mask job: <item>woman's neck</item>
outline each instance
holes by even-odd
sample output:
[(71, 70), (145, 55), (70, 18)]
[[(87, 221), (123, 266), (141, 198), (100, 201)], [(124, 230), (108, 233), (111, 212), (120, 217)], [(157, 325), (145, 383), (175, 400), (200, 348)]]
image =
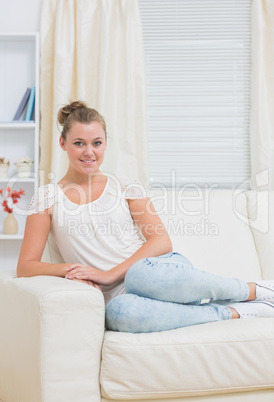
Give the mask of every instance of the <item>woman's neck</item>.
[(59, 184), (68, 185), (66, 184), (71, 184), (76, 183), (74, 184), (80, 185), (84, 187), (92, 185), (93, 183), (105, 181), (106, 180), (106, 176), (100, 171), (94, 172), (96, 173), (83, 174), (79, 174), (79, 173), (69, 169), (68, 170), (66, 174), (59, 182)]

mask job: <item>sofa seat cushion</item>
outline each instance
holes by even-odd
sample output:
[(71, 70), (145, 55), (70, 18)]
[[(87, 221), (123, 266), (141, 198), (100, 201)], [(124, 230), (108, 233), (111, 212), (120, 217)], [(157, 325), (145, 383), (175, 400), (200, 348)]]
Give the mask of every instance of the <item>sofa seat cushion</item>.
[(156, 333), (142, 334), (123, 333), (106, 331), (102, 352), (101, 379), (102, 395), (107, 398), (122, 400), (127, 399), (152, 399), (171, 398), (255, 390), (274, 387), (274, 318), (258, 318), (260, 319), (231, 320), (204, 324)]

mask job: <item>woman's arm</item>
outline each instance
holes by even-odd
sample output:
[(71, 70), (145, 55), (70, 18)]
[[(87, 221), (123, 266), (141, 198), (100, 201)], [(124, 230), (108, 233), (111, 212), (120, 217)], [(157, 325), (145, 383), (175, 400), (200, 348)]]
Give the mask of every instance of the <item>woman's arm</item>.
[(48, 275), (65, 277), (66, 273), (65, 269), (72, 264), (53, 264), (41, 262), (41, 259), (46, 243), (50, 229), (51, 220), (50, 209), (48, 209), (40, 213), (34, 214), (27, 217), (24, 236), (18, 261), (17, 270), (17, 277), (27, 277), (41, 275)]
[(109, 285), (124, 278), (129, 268), (136, 262), (144, 258), (161, 255), (172, 251), (172, 244), (168, 234), (160, 218), (156, 212), (150, 198), (142, 198), (140, 199), (128, 200), (129, 207), (134, 220), (139, 227), (146, 241), (133, 255), (117, 266), (106, 272), (101, 271), (91, 267), (75, 264), (68, 268), (67, 269), (68, 273), (67, 278), (72, 279), (76, 278), (83, 279), (88, 279), (102, 285)]
[(128, 202), (132, 217), (140, 229), (146, 240), (146, 242), (129, 258), (109, 271), (115, 280), (115, 281), (123, 279), (128, 269), (136, 262), (144, 258), (158, 256), (172, 251), (172, 244), (169, 236), (160, 218), (156, 212), (151, 200), (147, 198), (128, 200)]

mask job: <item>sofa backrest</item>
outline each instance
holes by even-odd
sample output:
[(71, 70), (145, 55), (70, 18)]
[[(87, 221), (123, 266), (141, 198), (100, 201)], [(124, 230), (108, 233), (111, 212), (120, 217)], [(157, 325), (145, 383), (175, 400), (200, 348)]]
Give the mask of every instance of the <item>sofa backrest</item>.
[[(155, 207), (167, 229), (171, 238), (174, 250), (186, 256), (197, 268), (228, 277), (237, 277), (250, 281), (264, 279), (274, 279), (274, 191), (266, 192), (223, 190), (214, 190), (172, 191), (159, 189), (157, 190), (150, 190), (149, 194)], [(53, 242), (50, 238), (43, 256), (43, 262), (63, 262), (62, 257)]]
[(231, 190), (214, 190), (170, 191), (163, 189), (159, 190), (151, 190), (149, 194), (155, 207), (167, 229), (172, 240), (174, 249), (187, 257), (197, 268), (228, 277), (238, 277), (249, 281), (262, 279), (260, 263), (256, 249), (252, 231), (249, 226), (247, 198), (244, 192)]

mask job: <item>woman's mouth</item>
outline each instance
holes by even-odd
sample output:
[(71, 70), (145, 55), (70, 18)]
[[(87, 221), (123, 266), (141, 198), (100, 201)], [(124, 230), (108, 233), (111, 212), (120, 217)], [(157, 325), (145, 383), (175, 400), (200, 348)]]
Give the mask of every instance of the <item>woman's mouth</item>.
[(81, 159), (83, 160), (79, 160), (86, 165), (92, 165), (95, 161), (96, 160), (86, 159)]

